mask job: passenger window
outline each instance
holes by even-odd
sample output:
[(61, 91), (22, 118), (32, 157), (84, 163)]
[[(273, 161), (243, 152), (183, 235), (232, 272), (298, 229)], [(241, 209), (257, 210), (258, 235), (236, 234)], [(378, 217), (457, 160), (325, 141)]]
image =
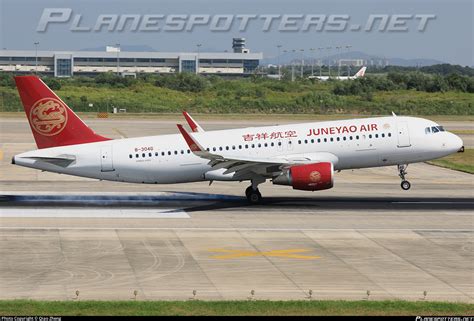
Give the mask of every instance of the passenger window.
[(171, 155), (171, 151), (168, 151), (168, 155)]
[(324, 142), (327, 142), (327, 138), (324, 138)]
[(388, 133), (388, 137), (391, 137), (391, 133)]
[(331, 137), (330, 140), (332, 143), (334, 141), (333, 137)]
[(381, 135), (383, 139), (385, 136), (385, 134), (383, 133)]
[(274, 147), (274, 142), (271, 142), (271, 147)]
[(309, 142), (306, 140), (304, 140), (305, 144), (307, 144)]
[(132, 153), (131, 155), (130, 153), (129, 158), (133, 158)]
[(370, 135), (369, 133), (369, 139), (373, 138), (372, 137), (371, 133)]
[(351, 136), (348, 138), (351, 140), (353, 140), (353, 137)]
[(142, 154), (143, 159), (146, 155), (145, 153), (142, 153)]
[(298, 144), (301, 144), (301, 140), (298, 140)]
[(216, 147), (213, 147), (213, 151), (216, 151)]
[(344, 135), (343, 140), (346, 141), (346, 137)]
[(311, 143), (314, 143), (314, 139), (311, 139)]
[(177, 155), (178, 153), (178, 151), (174, 151), (174, 154)]
[(266, 143), (264, 143), (264, 147), (268, 147), (268, 144)]
[(278, 146), (281, 146), (283, 144), (280, 142), (278, 142)]
[(221, 147), (219, 147), (219, 150), (222, 151), (224, 149)]
[(318, 138), (317, 142), (320, 143), (321, 143), (321, 139)]
[(259, 142), (258, 147), (259, 148), (261, 148), (261, 144)]
[(232, 148), (234, 151), (236, 149), (235, 145), (233, 145)]
[(149, 156), (150, 157), (152, 157), (152, 153), (150, 151)]
[(136, 154), (136, 158), (139, 158), (139, 154)]
[(190, 150), (188, 148), (187, 153), (190, 154)]
[(242, 145), (239, 145), (238, 148), (241, 149), (242, 149)]
[(184, 150), (181, 150), (181, 154), (184, 154)]
[(247, 148), (249, 147), (247, 143), (245, 146), (245, 149), (249, 149)]
[(335, 139), (338, 141), (340, 141), (340, 138), (338, 137)]
[(378, 134), (375, 134), (375, 138), (378, 138)]
[(360, 139), (359, 138), (358, 134), (357, 136), (356, 134), (356, 140)]
[(157, 152), (155, 152), (155, 156), (159, 156), (159, 153)]
[(229, 150), (229, 146), (226, 146), (226, 150)]
[(252, 144), (251, 147), (254, 148), (255, 148), (255, 144)]
[(161, 156), (165, 156), (165, 152), (160, 153), (163, 155)]

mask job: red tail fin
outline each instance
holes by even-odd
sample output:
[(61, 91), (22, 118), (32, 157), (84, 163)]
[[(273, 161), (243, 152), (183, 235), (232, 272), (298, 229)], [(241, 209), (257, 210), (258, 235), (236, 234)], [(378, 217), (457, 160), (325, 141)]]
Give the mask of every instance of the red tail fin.
[(103, 141), (110, 139), (97, 134), (92, 130), (61, 100), (42, 80), (35, 76), (16, 76), (15, 80), (24, 108), (27, 117), (37, 145), (38, 149)]

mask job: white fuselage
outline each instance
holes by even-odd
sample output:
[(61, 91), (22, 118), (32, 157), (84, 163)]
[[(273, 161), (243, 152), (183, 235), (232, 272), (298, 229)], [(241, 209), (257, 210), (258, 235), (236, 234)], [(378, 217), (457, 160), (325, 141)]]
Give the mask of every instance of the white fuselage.
[[(211, 152), (228, 157), (262, 157), (274, 159), (328, 161), (332, 162), (336, 170), (373, 167), (413, 163), (442, 157), (455, 152), (461, 148), (462, 142), (460, 138), (449, 132), (426, 133), (424, 128), (437, 125), (433, 122), (422, 118), (406, 117), (379, 117), (371, 118), (307, 123), (201, 132), (192, 134), (200, 144)], [(234, 179), (232, 174), (223, 176), (224, 169), (212, 169), (207, 160), (193, 154), (180, 134), (112, 140), (108, 141), (36, 150), (16, 155), (13, 160), (15, 164), (47, 171), (105, 180), (128, 182), (158, 184), (181, 183), (208, 180), (242, 180), (242, 176)], [(66, 167), (42, 160), (49, 157), (66, 158), (74, 159)], [(257, 173), (265, 177), (266, 173)]]

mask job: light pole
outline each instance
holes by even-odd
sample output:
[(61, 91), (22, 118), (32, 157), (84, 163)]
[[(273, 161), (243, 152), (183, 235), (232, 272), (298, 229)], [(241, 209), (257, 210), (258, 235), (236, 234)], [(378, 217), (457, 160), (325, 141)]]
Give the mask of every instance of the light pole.
[(35, 74), (37, 74), (38, 65), (38, 61), (37, 48), (39, 44), (39, 42), (34, 42), (35, 48)]
[(311, 67), (311, 75), (313, 78), (314, 74), (314, 61), (315, 59), (314, 54), (315, 48), (311, 48), (308, 50), (310, 50), (312, 54), (311, 55), (312, 60)]
[(330, 50), (333, 48), (329, 46), (330, 47), (325, 48), (328, 50), (328, 75), (329, 79), (331, 75), (330, 72), (330, 68), (331, 62), (329, 56)]
[(340, 75), (340, 48), (341, 50), (342, 46), (336, 46), (337, 53), (336, 57), (337, 55), (338, 71), (338, 78)]
[[(292, 64), (292, 82), (296, 81), (295, 80), (295, 63), (293, 59)], [(292, 49), (293, 54), (293, 58), (296, 51), (296, 49)]]
[[(347, 75), (348, 76), (350, 76), (350, 63), (348, 63), (347, 68), (348, 66)], [(353, 46), (349, 45), (347, 45), (344, 47), (348, 50), (348, 54), (349, 54), (350, 48)], [(348, 56), (349, 58), (349, 55)]]
[(277, 45), (278, 51), (278, 59), (277, 57), (278, 63), (277, 61), (278, 65), (278, 80), (281, 80), (281, 73), (280, 58), (280, 50), (282, 46), (283, 45)]
[(119, 65), (120, 67), (119, 62), (120, 47), (120, 43), (118, 43), (116, 44), (117, 54), (117, 75), (118, 77), (120, 73), (119, 70)]
[(197, 59), (196, 70), (196, 74), (199, 74), (199, 63), (200, 47), (203, 45), (199, 43), (200, 44), (195, 45), (197, 46)]
[(304, 49), (300, 49), (301, 53), (301, 78), (305, 77), (304, 76), (304, 59), (303, 52), (304, 54)]
[(318, 51), (319, 61), (318, 60), (319, 67), (319, 75), (321, 78), (322, 74), (322, 50), (325, 48), (321, 47), (318, 47)]

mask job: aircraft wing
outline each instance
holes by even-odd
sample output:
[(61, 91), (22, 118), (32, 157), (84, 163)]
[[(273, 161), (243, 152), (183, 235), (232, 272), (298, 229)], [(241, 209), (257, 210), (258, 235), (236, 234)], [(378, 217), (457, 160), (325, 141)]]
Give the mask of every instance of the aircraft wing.
[(308, 164), (322, 162), (331, 162), (336, 165), (338, 161), (338, 157), (330, 153), (293, 154), (286, 156), (269, 158), (261, 157), (247, 157), (227, 155), (226, 156), (210, 152), (203, 147), (184, 129), (182, 125), (178, 124), (177, 126), (190, 149), (194, 154), (209, 161), (208, 165), (212, 166), (212, 170), (225, 169), (223, 175), (234, 173), (234, 177), (244, 176), (253, 172), (265, 176), (272, 177), (284, 170), (294, 165)]

